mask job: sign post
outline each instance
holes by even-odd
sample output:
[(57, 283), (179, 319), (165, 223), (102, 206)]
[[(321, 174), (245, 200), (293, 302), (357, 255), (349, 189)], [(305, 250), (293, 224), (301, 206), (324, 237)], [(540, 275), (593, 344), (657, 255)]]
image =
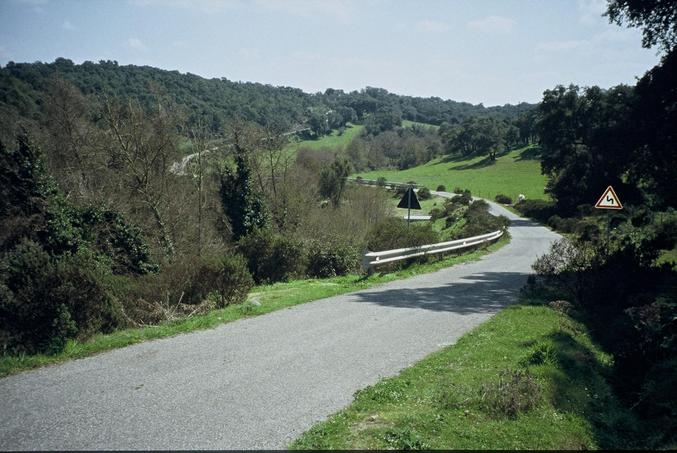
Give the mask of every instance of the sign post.
[(407, 218), (408, 228), (410, 223), (411, 217), (410, 211), (413, 209), (420, 210), (421, 208), (420, 204), (414, 191), (412, 186), (410, 185), (401, 200), (397, 206), (399, 208), (407, 208), (408, 212)]
[[(619, 198), (615, 192), (612, 186), (608, 186), (608, 187), (604, 192), (597, 202), (595, 208), (599, 209), (612, 210), (619, 210), (624, 209), (622, 205)], [(609, 249), (610, 238), (611, 222), (611, 217), (610, 212), (607, 212), (606, 246), (606, 251), (608, 255)]]

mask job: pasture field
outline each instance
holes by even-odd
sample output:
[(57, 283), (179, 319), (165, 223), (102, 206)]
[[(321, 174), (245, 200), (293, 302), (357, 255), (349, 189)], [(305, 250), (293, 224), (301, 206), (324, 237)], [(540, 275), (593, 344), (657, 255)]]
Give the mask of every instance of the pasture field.
[(413, 181), (434, 191), (438, 185), (444, 185), (448, 191), (452, 191), (456, 187), (470, 190), (473, 195), (493, 200), (497, 194), (504, 194), (516, 201), (518, 194), (523, 194), (529, 199), (549, 199), (544, 190), (547, 179), (540, 171), (540, 161), (533, 155), (534, 147), (530, 146), (511, 151), (497, 158), (493, 164), (484, 156), (477, 156), (469, 158), (456, 158), (445, 156), (433, 160), (425, 164), (405, 170), (381, 170), (359, 173), (351, 176), (360, 176), (366, 179), (376, 179), (384, 176), (388, 181), (401, 182)]
[(332, 148), (343, 147), (349, 144), (353, 138), (359, 135), (364, 128), (364, 125), (357, 125), (349, 124), (341, 135), (338, 134), (338, 130), (334, 130), (328, 135), (316, 140), (299, 140), (290, 142), (286, 148), (292, 155), (295, 155), (298, 150), (302, 148), (309, 148), (313, 149), (324, 148)]

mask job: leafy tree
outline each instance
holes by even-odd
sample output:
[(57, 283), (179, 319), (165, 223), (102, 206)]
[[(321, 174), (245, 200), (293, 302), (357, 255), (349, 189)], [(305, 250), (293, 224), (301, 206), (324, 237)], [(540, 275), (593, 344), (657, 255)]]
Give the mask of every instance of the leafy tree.
[(567, 88), (560, 86), (552, 90), (546, 90), (543, 100), (538, 108), (539, 118), (537, 129), (542, 149), (541, 171), (549, 176), (547, 189), (557, 201), (558, 209), (565, 214), (573, 213), (577, 205), (593, 203), (608, 185), (613, 185), (624, 194), (626, 201), (637, 200), (637, 190), (625, 182), (622, 177), (629, 160), (627, 143), (632, 130), (628, 122), (634, 99), (632, 89), (623, 85), (604, 91), (597, 87), (586, 88), (583, 92), (577, 87), (572, 85)]
[(350, 164), (346, 159), (337, 157), (332, 164), (323, 168), (320, 174), (319, 187), (319, 191), (322, 196), (330, 199), (334, 207), (340, 207), (341, 197), (345, 188), (347, 178), (350, 173)]
[(610, 0), (605, 15), (609, 17), (610, 22), (620, 25), (627, 22), (630, 26), (642, 28), (643, 35), (642, 46), (648, 48), (659, 45), (662, 50), (668, 52), (677, 45), (677, 3), (673, 0)]
[(661, 64), (648, 71), (638, 82), (635, 89), (637, 101), (630, 118), (633, 133), (628, 143), (633, 148), (629, 173), (632, 181), (650, 194), (650, 200), (658, 207), (677, 206), (677, 191), (675, 187), (675, 170), (677, 166), (677, 136), (675, 130), (677, 123), (677, 48), (664, 57)]
[(246, 138), (241, 127), (237, 126), (233, 129), (233, 139), (235, 166), (234, 170), (228, 166), (224, 167), (220, 173), (220, 194), (224, 211), (230, 222), (232, 234), (235, 241), (257, 229), (265, 226), (267, 222), (264, 203), (260, 195), (253, 189), (251, 170), (249, 160), (249, 151), (246, 147)]

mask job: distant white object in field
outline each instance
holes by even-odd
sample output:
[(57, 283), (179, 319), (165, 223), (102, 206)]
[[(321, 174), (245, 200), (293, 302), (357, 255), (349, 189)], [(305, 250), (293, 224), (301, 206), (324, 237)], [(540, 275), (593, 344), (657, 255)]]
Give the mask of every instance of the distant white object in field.
[(519, 194), (518, 197), (518, 202), (521, 202), (525, 200), (526, 199), (525, 195), (521, 194)]

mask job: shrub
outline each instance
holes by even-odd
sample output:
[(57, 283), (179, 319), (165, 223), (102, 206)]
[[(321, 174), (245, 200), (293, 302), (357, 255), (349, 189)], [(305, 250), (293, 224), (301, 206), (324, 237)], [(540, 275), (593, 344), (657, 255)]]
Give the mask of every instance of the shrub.
[(530, 375), (528, 371), (518, 370), (505, 370), (499, 374), (499, 378), (497, 382), (483, 385), (480, 391), (482, 408), (490, 415), (497, 417), (503, 417), (516, 418), (518, 414), (525, 412), (537, 406), (541, 398), (540, 388), (534, 378)]
[(244, 302), (247, 298), (249, 292), (254, 285), (254, 281), (247, 267), (247, 261), (241, 254), (228, 254), (220, 260), (219, 277), (216, 281), (216, 289), (219, 293), (220, 307), (232, 304), (236, 304)]
[(432, 208), (429, 213), (431, 217), (431, 221), (434, 221), (439, 219), (445, 217), (445, 212), (443, 209), (439, 208)]
[(601, 233), (599, 227), (594, 222), (586, 221), (578, 221), (580, 222), (575, 222), (573, 230), (578, 236), (580, 240), (585, 241), (594, 241), (599, 239)]
[(366, 241), (368, 250), (377, 251), (389, 250), (398, 248), (411, 247), (439, 242), (439, 237), (430, 224), (412, 224), (408, 226), (405, 222), (397, 218), (388, 218), (373, 226), (369, 232)]
[(377, 180), (377, 185), (382, 187), (386, 185), (386, 181), (387, 182), (385, 177), (378, 177)]
[(472, 201), (472, 197), (469, 191), (468, 193), (467, 191), (455, 196), (451, 199), (454, 203), (468, 206)]
[(426, 200), (432, 198), (432, 195), (430, 191), (427, 187), (421, 187), (417, 192), (418, 197), (422, 200)]
[(441, 192), (446, 192), (446, 187), (443, 185), (438, 185), (436, 189), (436, 191)]
[(508, 196), (502, 194), (498, 194), (495, 198), (495, 201), (502, 204), (508, 205), (512, 204), (513, 200)]
[(454, 188), (453, 193), (458, 194), (462, 194), (463, 192), (463, 190), (459, 187), (458, 186)]
[(510, 220), (503, 216), (495, 216), (489, 213), (489, 205), (483, 200), (476, 200), (468, 207), (464, 215), (466, 223), (462, 230), (458, 233), (457, 237), (471, 237), (496, 231), (506, 227), (510, 224)]
[(522, 215), (536, 220), (542, 223), (546, 223), (549, 218), (556, 214), (555, 202), (543, 200), (524, 200), (514, 205), (515, 207)]
[(11, 351), (31, 353), (42, 352), (53, 353), (61, 351), (69, 338), (85, 339), (94, 333), (110, 331), (121, 323), (119, 306), (106, 284), (105, 269), (89, 254), (66, 255), (58, 259), (52, 257), (38, 244), (29, 240), (23, 240), (12, 250), (4, 254), (0, 261), (0, 330), (5, 332), (8, 343), (4, 346)]
[(311, 277), (326, 278), (346, 274), (357, 270), (360, 266), (361, 256), (357, 249), (351, 245), (329, 242), (313, 241), (309, 247), (308, 256), (307, 274)]
[(238, 244), (238, 250), (243, 254), (247, 261), (249, 270), (257, 283), (285, 281), (297, 276), (304, 274), (305, 268), (303, 245), (298, 241), (267, 230), (256, 230), (240, 240)]

